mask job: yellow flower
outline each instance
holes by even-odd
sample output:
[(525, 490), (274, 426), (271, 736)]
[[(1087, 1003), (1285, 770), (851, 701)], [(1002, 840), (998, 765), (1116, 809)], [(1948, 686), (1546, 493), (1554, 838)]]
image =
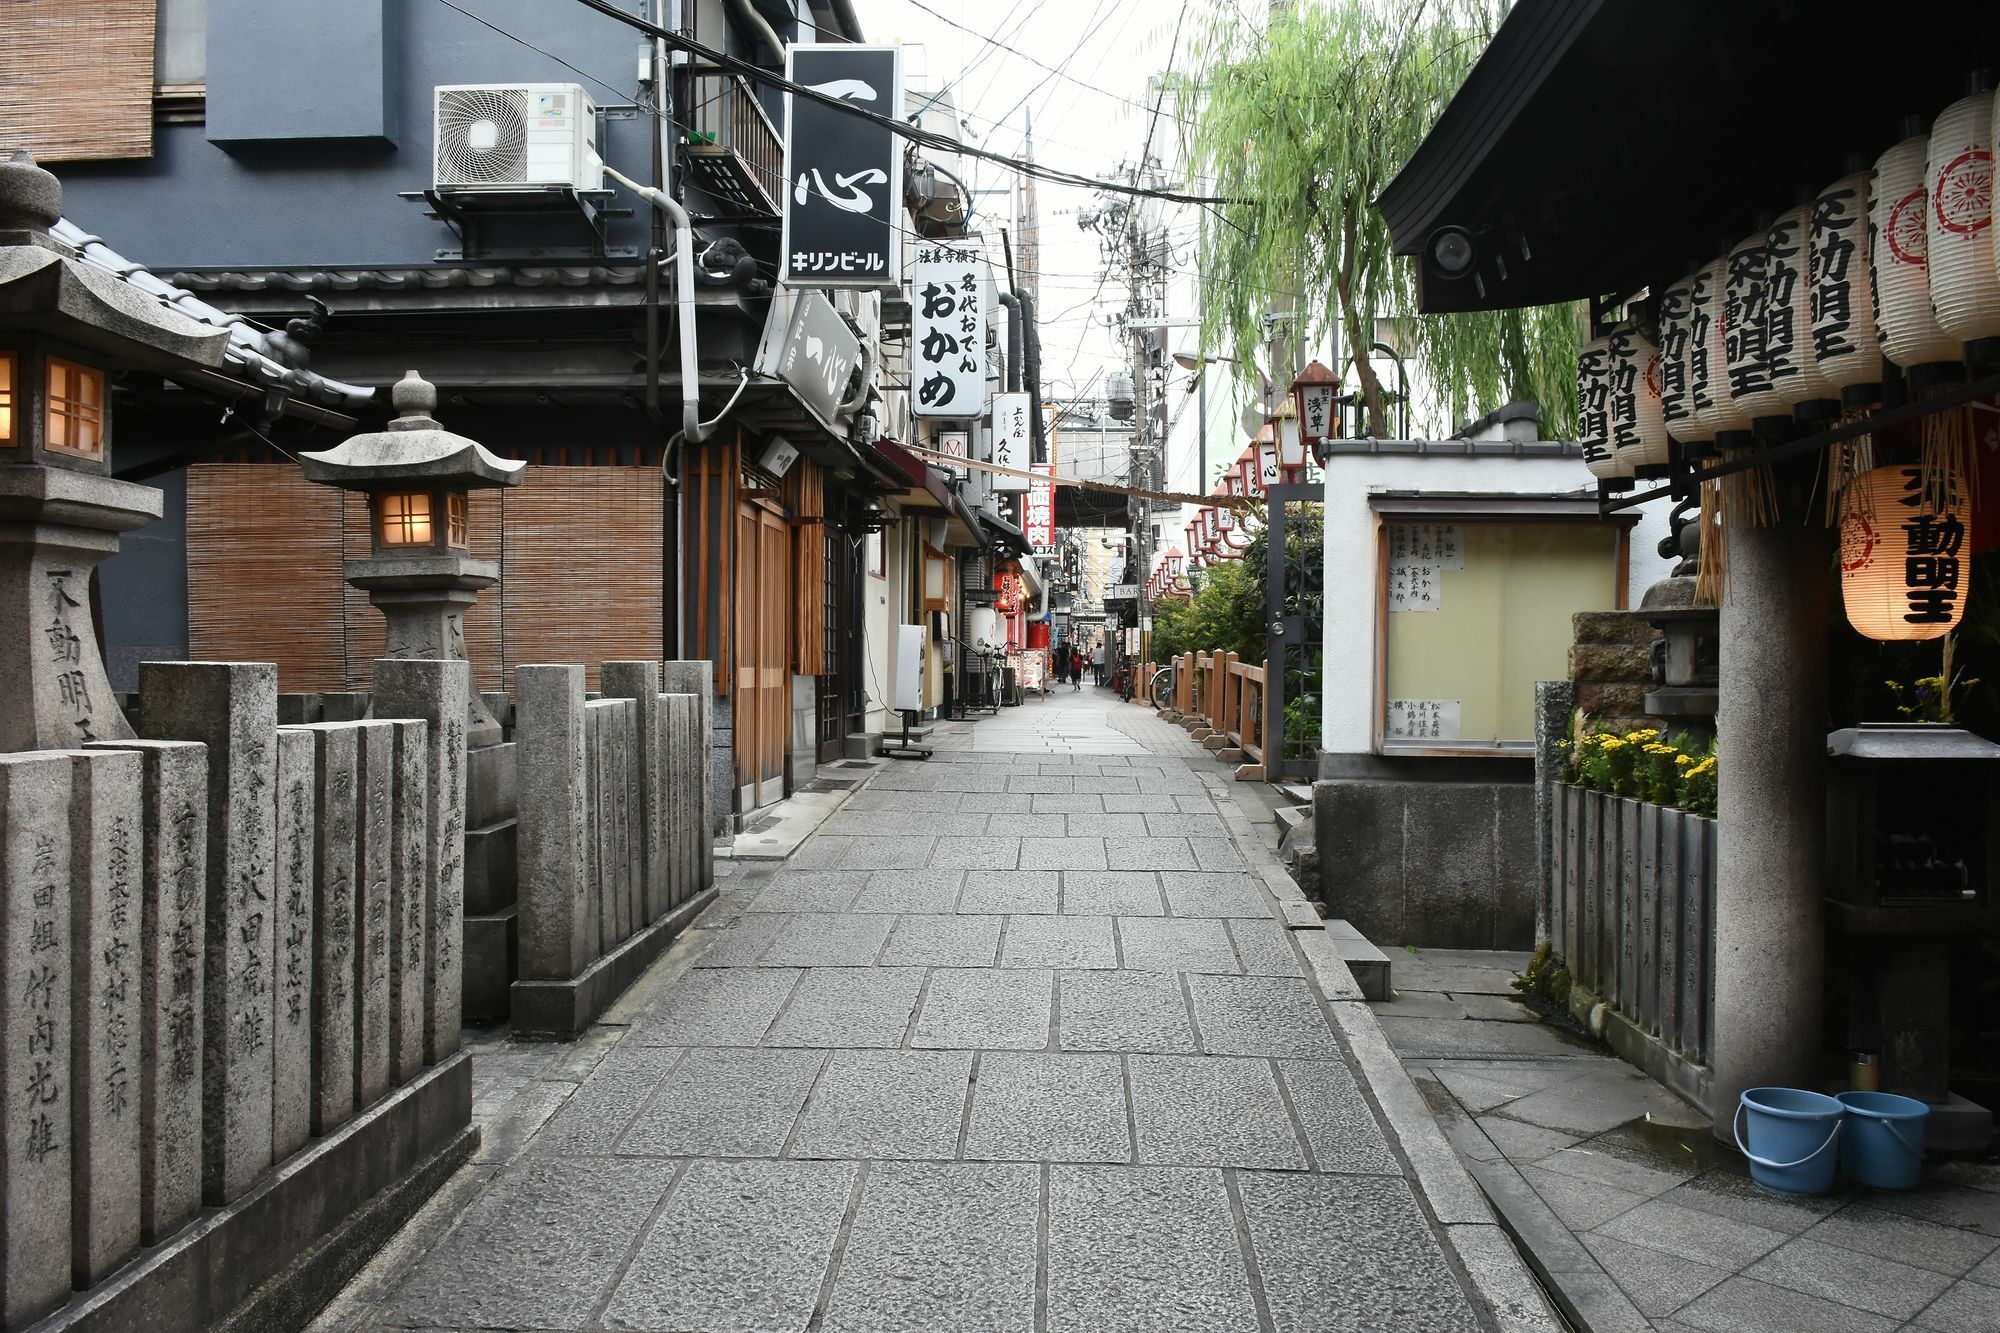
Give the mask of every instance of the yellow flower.
[(1625, 739), (1634, 742), (1643, 742), (1655, 739), (1661, 734), (1658, 729), (1648, 728), (1642, 728), (1626, 733)]
[(1677, 753), (1672, 746), (1655, 742), (1646, 744), (1644, 748), (1645, 753), (1652, 755), (1661, 755)]
[(1696, 760), (1693, 756), (1685, 754), (1678, 754), (1675, 759), (1675, 764), (1680, 767), (1684, 768), (1695, 764)]

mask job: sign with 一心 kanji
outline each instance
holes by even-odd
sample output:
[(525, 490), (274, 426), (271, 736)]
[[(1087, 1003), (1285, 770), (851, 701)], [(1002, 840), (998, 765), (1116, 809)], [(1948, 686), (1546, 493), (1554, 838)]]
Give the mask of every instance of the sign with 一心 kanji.
[[(1025, 393), (1001, 393), (993, 398), (993, 463), (997, 466), (1026, 471), (1031, 460), (1032, 444), (1030, 396)], [(991, 478), (994, 492), (1025, 492), (1031, 484), (1027, 477), (994, 473)]]
[[(815, 99), (787, 94), (784, 159), (781, 281), (793, 287), (894, 288), (901, 284), (901, 151), (890, 126)], [(900, 114), (902, 94), (899, 48), (840, 44), (797, 44), (787, 48), (786, 75), (793, 81), (855, 109), (894, 119)]]
[(916, 249), (913, 270), (913, 322), (911, 352), (911, 401), (916, 416), (935, 418), (976, 418), (986, 411), (986, 313), (984, 307), (985, 263), (976, 244), (923, 242)]

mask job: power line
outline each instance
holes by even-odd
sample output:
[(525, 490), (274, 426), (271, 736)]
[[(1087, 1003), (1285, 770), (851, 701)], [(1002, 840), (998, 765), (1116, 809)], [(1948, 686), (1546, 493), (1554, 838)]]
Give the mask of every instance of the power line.
[[(883, 127), (897, 137), (938, 151), (956, 153), (997, 163), (1029, 176), (1086, 189), (1193, 204), (1246, 202), (1222, 196), (1198, 196), (1171, 191), (1132, 187), (1046, 166), (971, 145), (945, 135), (919, 129), (898, 118), (871, 111), (695, 41), (678, 32), (618, 9), (612, 0), (574, 0), (579, 4), (658, 39), (671, 48), (687, 52), (725, 72), (733, 73)], [(440, 0), (457, 9), (451, 0)]]

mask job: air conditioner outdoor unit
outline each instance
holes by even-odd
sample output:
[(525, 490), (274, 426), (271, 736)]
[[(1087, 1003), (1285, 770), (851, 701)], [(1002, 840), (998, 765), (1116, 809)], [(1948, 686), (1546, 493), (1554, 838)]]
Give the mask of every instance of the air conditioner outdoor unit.
[(581, 85), (536, 82), (532, 84), (438, 86), (434, 96), (435, 137), (434, 184), (438, 191), (458, 193), (501, 192), (566, 187), (580, 191), (601, 190), (605, 176), (596, 150), (596, 110)]

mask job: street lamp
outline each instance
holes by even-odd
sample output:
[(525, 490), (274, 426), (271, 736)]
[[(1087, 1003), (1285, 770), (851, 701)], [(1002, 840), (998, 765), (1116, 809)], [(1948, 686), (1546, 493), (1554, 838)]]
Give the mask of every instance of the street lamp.
[(1201, 353), (1177, 352), (1172, 355), (1175, 365), (1194, 374), (1198, 393), (1198, 459), (1197, 490), (1208, 485), (1206, 462), (1208, 434), (1206, 379), (1205, 367), (1210, 364), (1236, 361), (1234, 357), (1214, 356)]

